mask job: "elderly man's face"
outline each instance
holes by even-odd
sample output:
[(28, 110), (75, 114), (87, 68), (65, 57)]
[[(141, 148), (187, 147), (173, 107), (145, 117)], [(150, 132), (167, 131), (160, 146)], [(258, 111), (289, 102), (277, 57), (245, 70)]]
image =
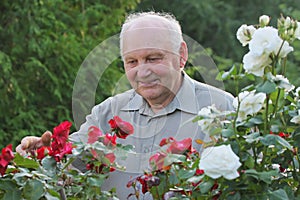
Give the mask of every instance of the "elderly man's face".
[[(168, 29), (168, 24), (160, 18), (154, 17), (149, 17), (138, 20), (131, 24), (122, 35), (123, 40), (121, 41), (124, 64), (126, 74), (129, 81), (138, 94), (142, 95), (151, 105), (157, 105), (166, 106), (171, 101), (178, 91), (182, 82), (182, 71), (187, 55), (186, 44), (181, 41), (181, 34), (171, 29)], [(174, 46), (178, 47), (180, 42), (181, 42), (181, 48), (176, 50)]]
[(150, 48), (148, 49), (146, 48), (133, 51), (124, 55), (124, 61), (125, 71), (128, 79), (134, 89), (149, 102), (163, 103), (163, 101), (169, 97), (174, 96), (180, 86), (181, 82), (181, 77), (180, 56), (168, 51), (160, 49)]

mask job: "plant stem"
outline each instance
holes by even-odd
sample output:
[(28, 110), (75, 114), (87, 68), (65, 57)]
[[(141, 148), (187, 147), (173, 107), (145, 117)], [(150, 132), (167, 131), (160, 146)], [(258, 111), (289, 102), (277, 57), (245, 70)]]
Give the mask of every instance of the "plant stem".
[(271, 119), (275, 117), (276, 117), (278, 105), (280, 95), (281, 91), (279, 88), (277, 95), (274, 108), (273, 112), (270, 118)]
[(159, 191), (158, 190), (158, 185), (157, 187), (156, 185), (155, 190), (157, 197), (158, 198), (160, 199)]
[(258, 167), (257, 166), (257, 158), (256, 151), (255, 147), (251, 145), (252, 151), (253, 151), (254, 161), (255, 161), (254, 164), (254, 168)]
[(265, 113), (264, 128), (264, 133), (266, 136), (269, 132), (269, 124), (268, 124), (269, 122), (268, 117), (269, 103), (269, 95), (266, 95), (266, 106)]
[(67, 200), (65, 193), (63, 188), (59, 190), (60, 198), (62, 200)]

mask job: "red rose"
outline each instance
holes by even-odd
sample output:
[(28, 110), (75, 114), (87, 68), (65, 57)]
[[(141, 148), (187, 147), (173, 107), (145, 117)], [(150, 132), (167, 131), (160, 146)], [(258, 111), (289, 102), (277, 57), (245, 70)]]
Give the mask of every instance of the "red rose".
[(72, 152), (73, 146), (71, 142), (68, 142), (67, 143), (70, 130), (70, 127), (73, 125), (71, 124), (73, 123), (67, 121), (63, 122), (59, 125), (53, 129), (53, 136), (52, 134), (53, 141), (51, 144), (51, 148), (49, 152), (49, 155), (55, 158), (56, 162), (60, 162), (60, 161), (64, 156), (66, 154), (71, 154)]
[(106, 158), (111, 162), (109, 163), (113, 163), (115, 161), (116, 157), (114, 153), (109, 153), (105, 155), (105, 159)]
[(109, 120), (109, 124), (110, 124), (112, 130), (116, 133), (117, 137), (121, 138), (122, 139), (126, 139), (127, 136), (133, 134), (134, 130), (133, 126), (128, 122), (124, 121), (119, 117), (118, 116), (114, 116), (113, 119)]
[(117, 136), (116, 135), (112, 135), (108, 133), (106, 134), (105, 135), (103, 141), (104, 145), (109, 146), (107, 145), (112, 145), (113, 147), (116, 146), (117, 143), (116, 142)]
[(72, 123), (68, 121), (66, 121), (62, 122), (60, 125), (56, 126), (53, 130), (53, 133), (52, 138), (57, 141), (58, 144), (65, 144), (68, 139), (69, 134), (70, 130), (70, 128), (72, 125)]
[(160, 143), (159, 146), (161, 146), (161, 147), (174, 141), (174, 138), (172, 137), (168, 137), (170, 138), (163, 138)]
[(94, 126), (91, 126), (88, 130), (88, 142), (86, 143), (91, 144), (92, 144), (97, 141), (98, 141), (99, 137), (103, 136), (102, 135), (102, 134), (101, 130), (98, 127)]
[(283, 138), (285, 138), (289, 137), (289, 134), (283, 133), (285, 132), (280, 132), (278, 135)]
[(12, 144), (7, 145), (5, 148), (2, 149), (2, 155), (5, 160), (9, 162), (12, 160), (13, 160), (14, 156), (12, 149)]
[(167, 148), (167, 152), (175, 154), (181, 154), (188, 150), (192, 150), (192, 139), (190, 138), (186, 138), (181, 141), (177, 141), (175, 140), (172, 142), (171, 143), (168, 149)]
[(152, 166), (152, 168), (156, 170), (160, 170), (167, 169), (167, 166), (164, 166), (164, 159), (165, 159), (167, 155), (165, 153), (159, 152), (153, 155), (149, 158), (150, 166)]
[(10, 161), (14, 159), (14, 155), (12, 151), (12, 144), (7, 145), (5, 148), (2, 149), (2, 154), (0, 154), (0, 174), (3, 176), (4, 175), (8, 165)]
[[(283, 138), (287, 138), (291, 135), (290, 134), (282, 132), (279, 132), (278, 135), (279, 136)], [(270, 133), (271, 134), (276, 134), (271, 131), (270, 132)]]
[(44, 147), (42, 147), (38, 149), (37, 150), (37, 159), (41, 160), (49, 153), (50, 149), (50, 147), (42, 146)]
[(111, 121), (110, 119), (108, 123), (110, 124), (111, 129), (117, 129), (118, 128), (115, 120), (114, 119), (111, 119)]
[(195, 175), (200, 175), (204, 174), (204, 170), (198, 169), (196, 169)]

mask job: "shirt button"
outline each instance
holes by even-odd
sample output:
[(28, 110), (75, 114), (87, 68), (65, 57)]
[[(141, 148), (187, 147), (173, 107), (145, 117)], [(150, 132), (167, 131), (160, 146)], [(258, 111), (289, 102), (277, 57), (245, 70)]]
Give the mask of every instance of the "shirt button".
[(149, 152), (149, 148), (147, 147), (144, 148), (144, 153), (148, 153)]

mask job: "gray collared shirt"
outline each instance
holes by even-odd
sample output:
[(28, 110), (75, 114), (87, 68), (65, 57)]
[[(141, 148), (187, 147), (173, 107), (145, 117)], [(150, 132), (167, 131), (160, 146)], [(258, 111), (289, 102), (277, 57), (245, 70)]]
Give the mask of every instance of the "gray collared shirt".
[[(114, 116), (118, 116), (132, 124), (134, 128), (134, 133), (125, 139), (118, 139), (118, 143), (129, 144), (133, 145), (136, 153), (128, 155), (127, 160), (119, 160), (118, 163), (126, 167), (126, 172), (122, 172), (116, 171), (111, 174), (103, 189), (116, 188), (120, 199), (126, 199), (129, 193), (134, 192), (126, 187), (127, 182), (132, 178), (142, 173), (149, 168), (148, 163), (149, 157), (159, 150), (159, 144), (162, 139), (173, 136), (176, 140), (181, 140), (190, 137), (193, 139), (193, 147), (201, 152), (201, 146), (196, 143), (194, 139), (208, 140), (208, 136), (203, 134), (197, 123), (192, 122), (201, 108), (214, 104), (218, 109), (225, 110), (232, 110), (232, 95), (219, 89), (196, 81), (192, 79), (185, 73), (182, 86), (171, 103), (157, 113), (153, 112), (145, 100), (133, 90), (128, 91), (109, 98), (103, 102), (95, 106), (92, 110), (91, 114), (86, 117), (86, 122), (82, 124), (79, 130), (71, 135), (71, 140), (76, 141), (87, 142), (87, 131), (90, 126), (98, 126), (104, 133), (110, 130), (108, 122)], [(144, 199), (151, 199), (151, 197), (147, 198)]]

